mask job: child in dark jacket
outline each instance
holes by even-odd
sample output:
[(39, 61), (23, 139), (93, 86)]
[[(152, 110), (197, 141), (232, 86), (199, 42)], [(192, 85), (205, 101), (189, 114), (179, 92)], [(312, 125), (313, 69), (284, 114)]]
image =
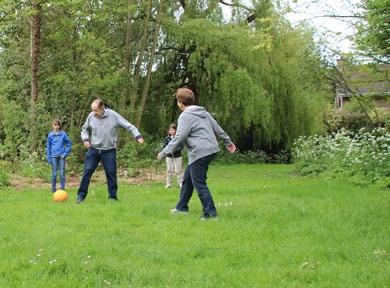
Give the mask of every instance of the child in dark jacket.
[[(173, 177), (175, 174), (176, 176), (177, 182), (179, 186), (180, 187), (181, 187), (183, 178), (182, 167), (182, 156), (181, 151), (183, 147), (184, 146), (178, 146), (178, 147), (174, 152), (170, 153), (166, 156), (166, 183), (165, 188), (169, 188), (172, 187)], [(169, 143), (175, 136), (177, 127), (176, 128), (176, 124), (173, 123), (169, 125), (168, 134), (168, 136), (164, 139), (164, 143), (163, 147), (165, 148)]]
[(52, 184), (52, 192), (56, 192), (56, 183), (58, 169), (60, 173), (60, 189), (63, 190), (65, 189), (65, 170), (66, 158), (70, 152), (72, 143), (68, 136), (61, 128), (61, 121), (55, 118), (52, 122), (52, 126), (53, 130), (48, 134), (46, 149), (47, 155), (47, 159), (48, 163), (52, 165), (52, 178), (51, 176)]

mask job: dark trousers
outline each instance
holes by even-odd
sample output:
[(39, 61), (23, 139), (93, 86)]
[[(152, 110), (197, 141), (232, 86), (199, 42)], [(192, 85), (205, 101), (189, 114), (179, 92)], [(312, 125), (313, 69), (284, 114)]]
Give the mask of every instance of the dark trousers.
[(207, 218), (212, 217), (216, 217), (217, 213), (215, 205), (208, 187), (206, 182), (207, 178), (207, 174), (209, 165), (215, 157), (216, 153), (208, 156), (201, 158), (196, 161), (188, 166), (185, 171), (180, 194), (180, 198), (176, 206), (176, 209), (182, 211), (188, 211), (189, 209), (188, 204), (192, 196), (194, 188), (195, 188), (198, 194), (200, 200), (203, 207), (203, 216)]
[(84, 170), (81, 181), (78, 191), (77, 199), (81, 201), (85, 199), (88, 193), (88, 189), (90, 181), (92, 175), (95, 171), (100, 160), (104, 169), (106, 176), (108, 188), (108, 197), (113, 199), (117, 199), (117, 188), (118, 190), (117, 181), (116, 158), (116, 149), (104, 150), (100, 150), (90, 147), (86, 154), (86, 158), (84, 164)]

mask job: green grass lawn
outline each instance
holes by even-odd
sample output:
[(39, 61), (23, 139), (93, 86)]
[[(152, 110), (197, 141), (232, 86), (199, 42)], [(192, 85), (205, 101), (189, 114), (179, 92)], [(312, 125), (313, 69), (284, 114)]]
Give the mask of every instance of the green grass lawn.
[(179, 192), (178, 188), (165, 190), (162, 182), (142, 185), (120, 185), (118, 204), (107, 200), (106, 186), (91, 184), (87, 200), (81, 205), (75, 205), (76, 189), (69, 189), (70, 199), (65, 203), (52, 203), (49, 185), (41, 189), (27, 189), (20, 191), (4, 190), (0, 192), (0, 287), (390, 287), (390, 201), (389, 192), (367, 187), (359, 187), (344, 181), (319, 178), (305, 178), (295, 175), (293, 165), (240, 165), (228, 166), (216, 165), (209, 168), (209, 184), (219, 212), (219, 220), (200, 221), (201, 207), (196, 194), (190, 202), (190, 213), (186, 215), (170, 215), (168, 210), (174, 207)]

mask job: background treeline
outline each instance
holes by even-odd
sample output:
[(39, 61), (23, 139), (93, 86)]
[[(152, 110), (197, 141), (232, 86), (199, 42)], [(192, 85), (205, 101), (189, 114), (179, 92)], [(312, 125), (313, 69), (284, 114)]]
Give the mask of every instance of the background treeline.
[[(243, 151), (258, 150), (274, 153), (288, 149), (298, 136), (321, 132), (324, 106), (331, 96), (330, 89), (323, 77), (320, 57), (309, 29), (304, 27), (293, 28), (283, 16), (283, 7), (277, 5), (278, 1), (264, 0), (253, 1), (250, 7), (245, 6), (245, 1), (190, 0), (183, 1), (89, 0), (66, 1), (62, 0), (45, 1), (41, 0), (21, 1), (3, 0), (0, 6), (0, 158), (13, 160), (33, 154), (44, 155), (44, 143), (53, 117), (60, 118), (74, 142), (78, 145), (80, 128), (89, 111), (92, 99), (99, 97), (137, 126), (149, 142), (165, 136), (166, 127), (179, 116), (173, 93), (177, 87), (187, 86), (193, 89), (197, 97), (197, 104), (206, 106)], [(233, 17), (227, 19), (223, 14), (223, 6), (230, 8)]]

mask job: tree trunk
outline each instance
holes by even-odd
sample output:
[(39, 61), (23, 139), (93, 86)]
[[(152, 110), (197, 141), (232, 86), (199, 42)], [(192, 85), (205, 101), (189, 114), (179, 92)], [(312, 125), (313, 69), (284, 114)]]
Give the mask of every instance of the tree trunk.
[(131, 11), (130, 9), (132, 0), (128, 0), (127, 5), (128, 12), (127, 13), (127, 18), (126, 33), (125, 46), (126, 52), (125, 50), (124, 65), (125, 73), (129, 74), (130, 70), (131, 58), (132, 47), (132, 43), (131, 38), (132, 34)]
[(143, 35), (141, 40), (141, 44), (139, 50), (139, 52), (134, 72), (134, 76), (133, 91), (131, 97), (130, 104), (131, 120), (135, 119), (135, 107), (138, 96), (138, 89), (140, 77), (140, 72), (143, 59), (143, 57), (146, 47), (148, 35), (148, 24), (152, 8), (152, 0), (148, 1), (146, 16), (144, 19), (143, 26)]
[(38, 100), (38, 73), (39, 57), (41, 37), (41, 4), (38, 2), (40, 1), (32, 0), (33, 13), (31, 21), (31, 97), (32, 105), (36, 104)]
[[(131, 90), (131, 80), (130, 67), (132, 60), (132, 25), (131, 21), (132, 15), (130, 8), (132, 4), (132, 0), (128, 0), (127, 5), (128, 12), (127, 13), (126, 35), (125, 38), (125, 53), (123, 61), (123, 69), (124, 77), (126, 81), (124, 88), (123, 95), (119, 101), (120, 105), (120, 112), (126, 119), (128, 115), (127, 109), (127, 98), (129, 94), (130, 96)], [(131, 98), (131, 96), (128, 97)]]
[(38, 143), (38, 134), (36, 122), (36, 106), (38, 102), (39, 89), (38, 84), (38, 79), (39, 57), (40, 52), (41, 32), (41, 16), (42, 10), (40, 0), (32, 0), (31, 4), (33, 9), (33, 13), (31, 19), (30, 25), (31, 33), (31, 99), (30, 122), (31, 126), (30, 133), (30, 151), (36, 151)]
[(136, 123), (136, 127), (140, 127), (140, 125), (144, 111), (147, 96), (149, 89), (153, 64), (158, 41), (158, 37), (160, 29), (161, 22), (161, 18), (163, 13), (163, 10), (164, 0), (160, 0), (159, 8), (157, 14), (156, 24), (155, 31), (153, 38), (153, 39), (149, 62), (148, 64), (147, 73), (142, 95), (141, 102), (139, 107), (138, 112)]

